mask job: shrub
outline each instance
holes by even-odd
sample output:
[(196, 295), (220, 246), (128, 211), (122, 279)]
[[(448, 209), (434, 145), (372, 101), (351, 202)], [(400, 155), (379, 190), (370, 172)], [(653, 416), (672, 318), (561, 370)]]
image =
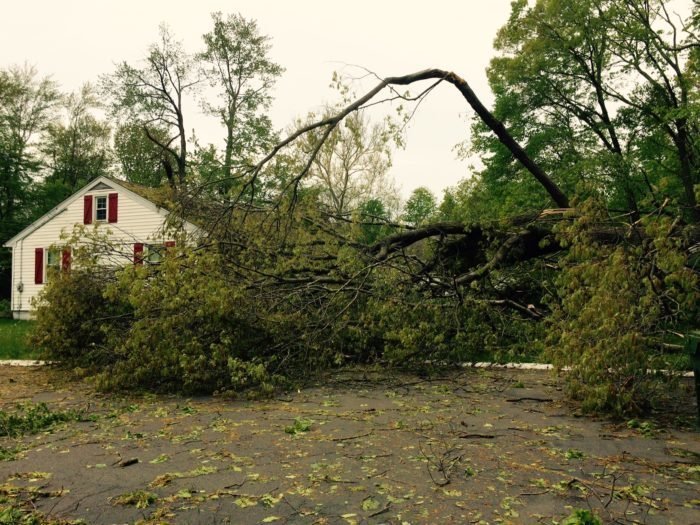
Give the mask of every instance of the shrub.
[(41, 352), (43, 357), (62, 363), (66, 367), (96, 369), (114, 361), (116, 357), (110, 345), (110, 333), (119, 333), (131, 322), (132, 314), (126, 302), (120, 298), (105, 299), (105, 293), (110, 282), (114, 281), (125, 254), (120, 252), (120, 247), (111, 243), (107, 231), (77, 225), (72, 235), (64, 240), (64, 246), (70, 246), (72, 254), (72, 263), (70, 271), (62, 271), (52, 274), (34, 303), (36, 322), (30, 341)]
[(90, 267), (84, 267), (54, 276), (44, 288), (39, 299), (35, 304), (36, 314), (36, 323), (29, 342), (37, 347), (45, 358), (61, 362), (70, 367), (98, 367), (114, 361), (115, 357), (107, 341), (107, 334), (112, 325), (129, 316), (122, 302), (105, 301), (104, 294), (110, 274), (109, 269)]
[[(35, 305), (37, 321), (32, 340), (46, 358), (57, 361), (64, 367), (79, 368), (96, 377), (98, 386), (104, 389), (146, 388), (154, 390), (199, 393), (256, 388), (269, 392), (274, 376), (268, 373), (266, 365), (274, 355), (265, 351), (272, 346), (273, 335), (256, 314), (258, 305), (253, 294), (231, 280), (223, 268), (221, 256), (215, 249), (172, 248), (159, 264), (123, 265), (131, 256), (120, 252), (120, 247), (110, 243), (106, 234), (81, 228), (73, 234), (73, 262), (71, 271), (52, 275)], [(283, 334), (286, 327), (282, 324), (273, 328)], [(182, 238), (177, 244), (187, 245)]]
[(11, 307), (9, 299), (0, 299), (0, 319), (3, 318), (8, 318), (12, 317)]

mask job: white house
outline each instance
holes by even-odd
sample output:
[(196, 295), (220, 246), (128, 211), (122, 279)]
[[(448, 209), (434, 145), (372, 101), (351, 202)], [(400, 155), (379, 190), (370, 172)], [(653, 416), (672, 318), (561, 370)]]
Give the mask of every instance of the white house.
[[(32, 315), (32, 302), (50, 277), (50, 269), (65, 270), (71, 266), (71, 255), (68, 249), (56, 250), (55, 246), (61, 244), (61, 234), (70, 234), (76, 225), (104, 225), (110, 233), (110, 239), (124, 246), (125, 250), (133, 254), (133, 262), (139, 264), (150, 254), (158, 256), (158, 247), (174, 245), (172, 238), (168, 238), (164, 225), (169, 212), (128, 188), (125, 184), (106, 177), (98, 177), (6, 242), (4, 246), (12, 249), (11, 288), (11, 307), (14, 319), (29, 319)], [(182, 227), (189, 233), (196, 234), (199, 229), (186, 221)]]

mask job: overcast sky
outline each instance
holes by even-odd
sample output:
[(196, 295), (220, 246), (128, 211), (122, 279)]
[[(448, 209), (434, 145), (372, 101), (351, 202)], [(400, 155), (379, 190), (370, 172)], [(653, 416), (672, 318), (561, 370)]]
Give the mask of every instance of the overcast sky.
[[(359, 65), (382, 76), (401, 75), (432, 67), (449, 68), (465, 78), (489, 107), (492, 101), (485, 74), (497, 29), (507, 21), (511, 0), (434, 0), (430, 2), (297, 0), (293, 1), (246, 0), (238, 1), (200, 0), (196, 2), (145, 0), (98, 1), (94, 0), (23, 0), (4, 3), (0, 43), (0, 68), (26, 62), (37, 67), (41, 75), (52, 75), (65, 91), (75, 90), (85, 82), (95, 82), (100, 74), (113, 72), (115, 62), (125, 60), (135, 64), (144, 56), (149, 45), (156, 40), (159, 23), (166, 22), (188, 50), (195, 51), (201, 47), (201, 35), (211, 29), (210, 12), (238, 13), (257, 20), (261, 32), (272, 37), (272, 58), (287, 69), (278, 83), (271, 115), (276, 127), (285, 128), (292, 120), (333, 100), (334, 94), (329, 88), (332, 72), (339, 69), (351, 77), (361, 73), (349, 65)], [(468, 110), (455, 88), (441, 85), (420, 108), (408, 131), (406, 150), (395, 153), (392, 174), (400, 185), (404, 196), (419, 185), (427, 186), (440, 195), (444, 188), (455, 184), (470, 173), (468, 163), (457, 161), (453, 146), (468, 137)], [(196, 105), (187, 108), (188, 128), (195, 127), (199, 138), (222, 145), (223, 135), (214, 126), (204, 129)]]

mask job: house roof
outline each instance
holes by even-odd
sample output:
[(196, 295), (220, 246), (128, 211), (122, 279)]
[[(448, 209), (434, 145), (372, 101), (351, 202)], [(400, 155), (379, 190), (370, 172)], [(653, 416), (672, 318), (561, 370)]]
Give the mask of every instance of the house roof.
[[(65, 211), (70, 204), (86, 193), (98, 189), (103, 185), (112, 188), (116, 186), (136, 201), (165, 217), (171, 213), (165, 208), (170, 202), (164, 192), (155, 188), (149, 188), (104, 176), (99, 176), (91, 181), (11, 238), (5, 242), (4, 247), (13, 247), (16, 242), (26, 237)], [(189, 226), (199, 229), (194, 225), (185, 221)]]

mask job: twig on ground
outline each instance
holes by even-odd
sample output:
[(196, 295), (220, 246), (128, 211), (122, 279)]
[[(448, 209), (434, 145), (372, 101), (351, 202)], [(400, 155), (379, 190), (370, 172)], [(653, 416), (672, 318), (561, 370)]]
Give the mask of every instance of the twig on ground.
[(357, 435), (344, 437), (335, 438), (331, 438), (331, 441), (337, 442), (346, 441), (350, 440), (357, 439), (371, 435), (374, 431), (369, 431), (369, 432)]
[(544, 402), (551, 402), (554, 400), (551, 398), (546, 398), (526, 397), (522, 397), (518, 398), (514, 398), (506, 399), (507, 402), (519, 402), (523, 401)]
[(384, 508), (373, 513), (368, 516), (368, 518), (370, 518), (375, 517), (384, 513), (390, 510), (391, 506), (391, 502), (388, 502)]

